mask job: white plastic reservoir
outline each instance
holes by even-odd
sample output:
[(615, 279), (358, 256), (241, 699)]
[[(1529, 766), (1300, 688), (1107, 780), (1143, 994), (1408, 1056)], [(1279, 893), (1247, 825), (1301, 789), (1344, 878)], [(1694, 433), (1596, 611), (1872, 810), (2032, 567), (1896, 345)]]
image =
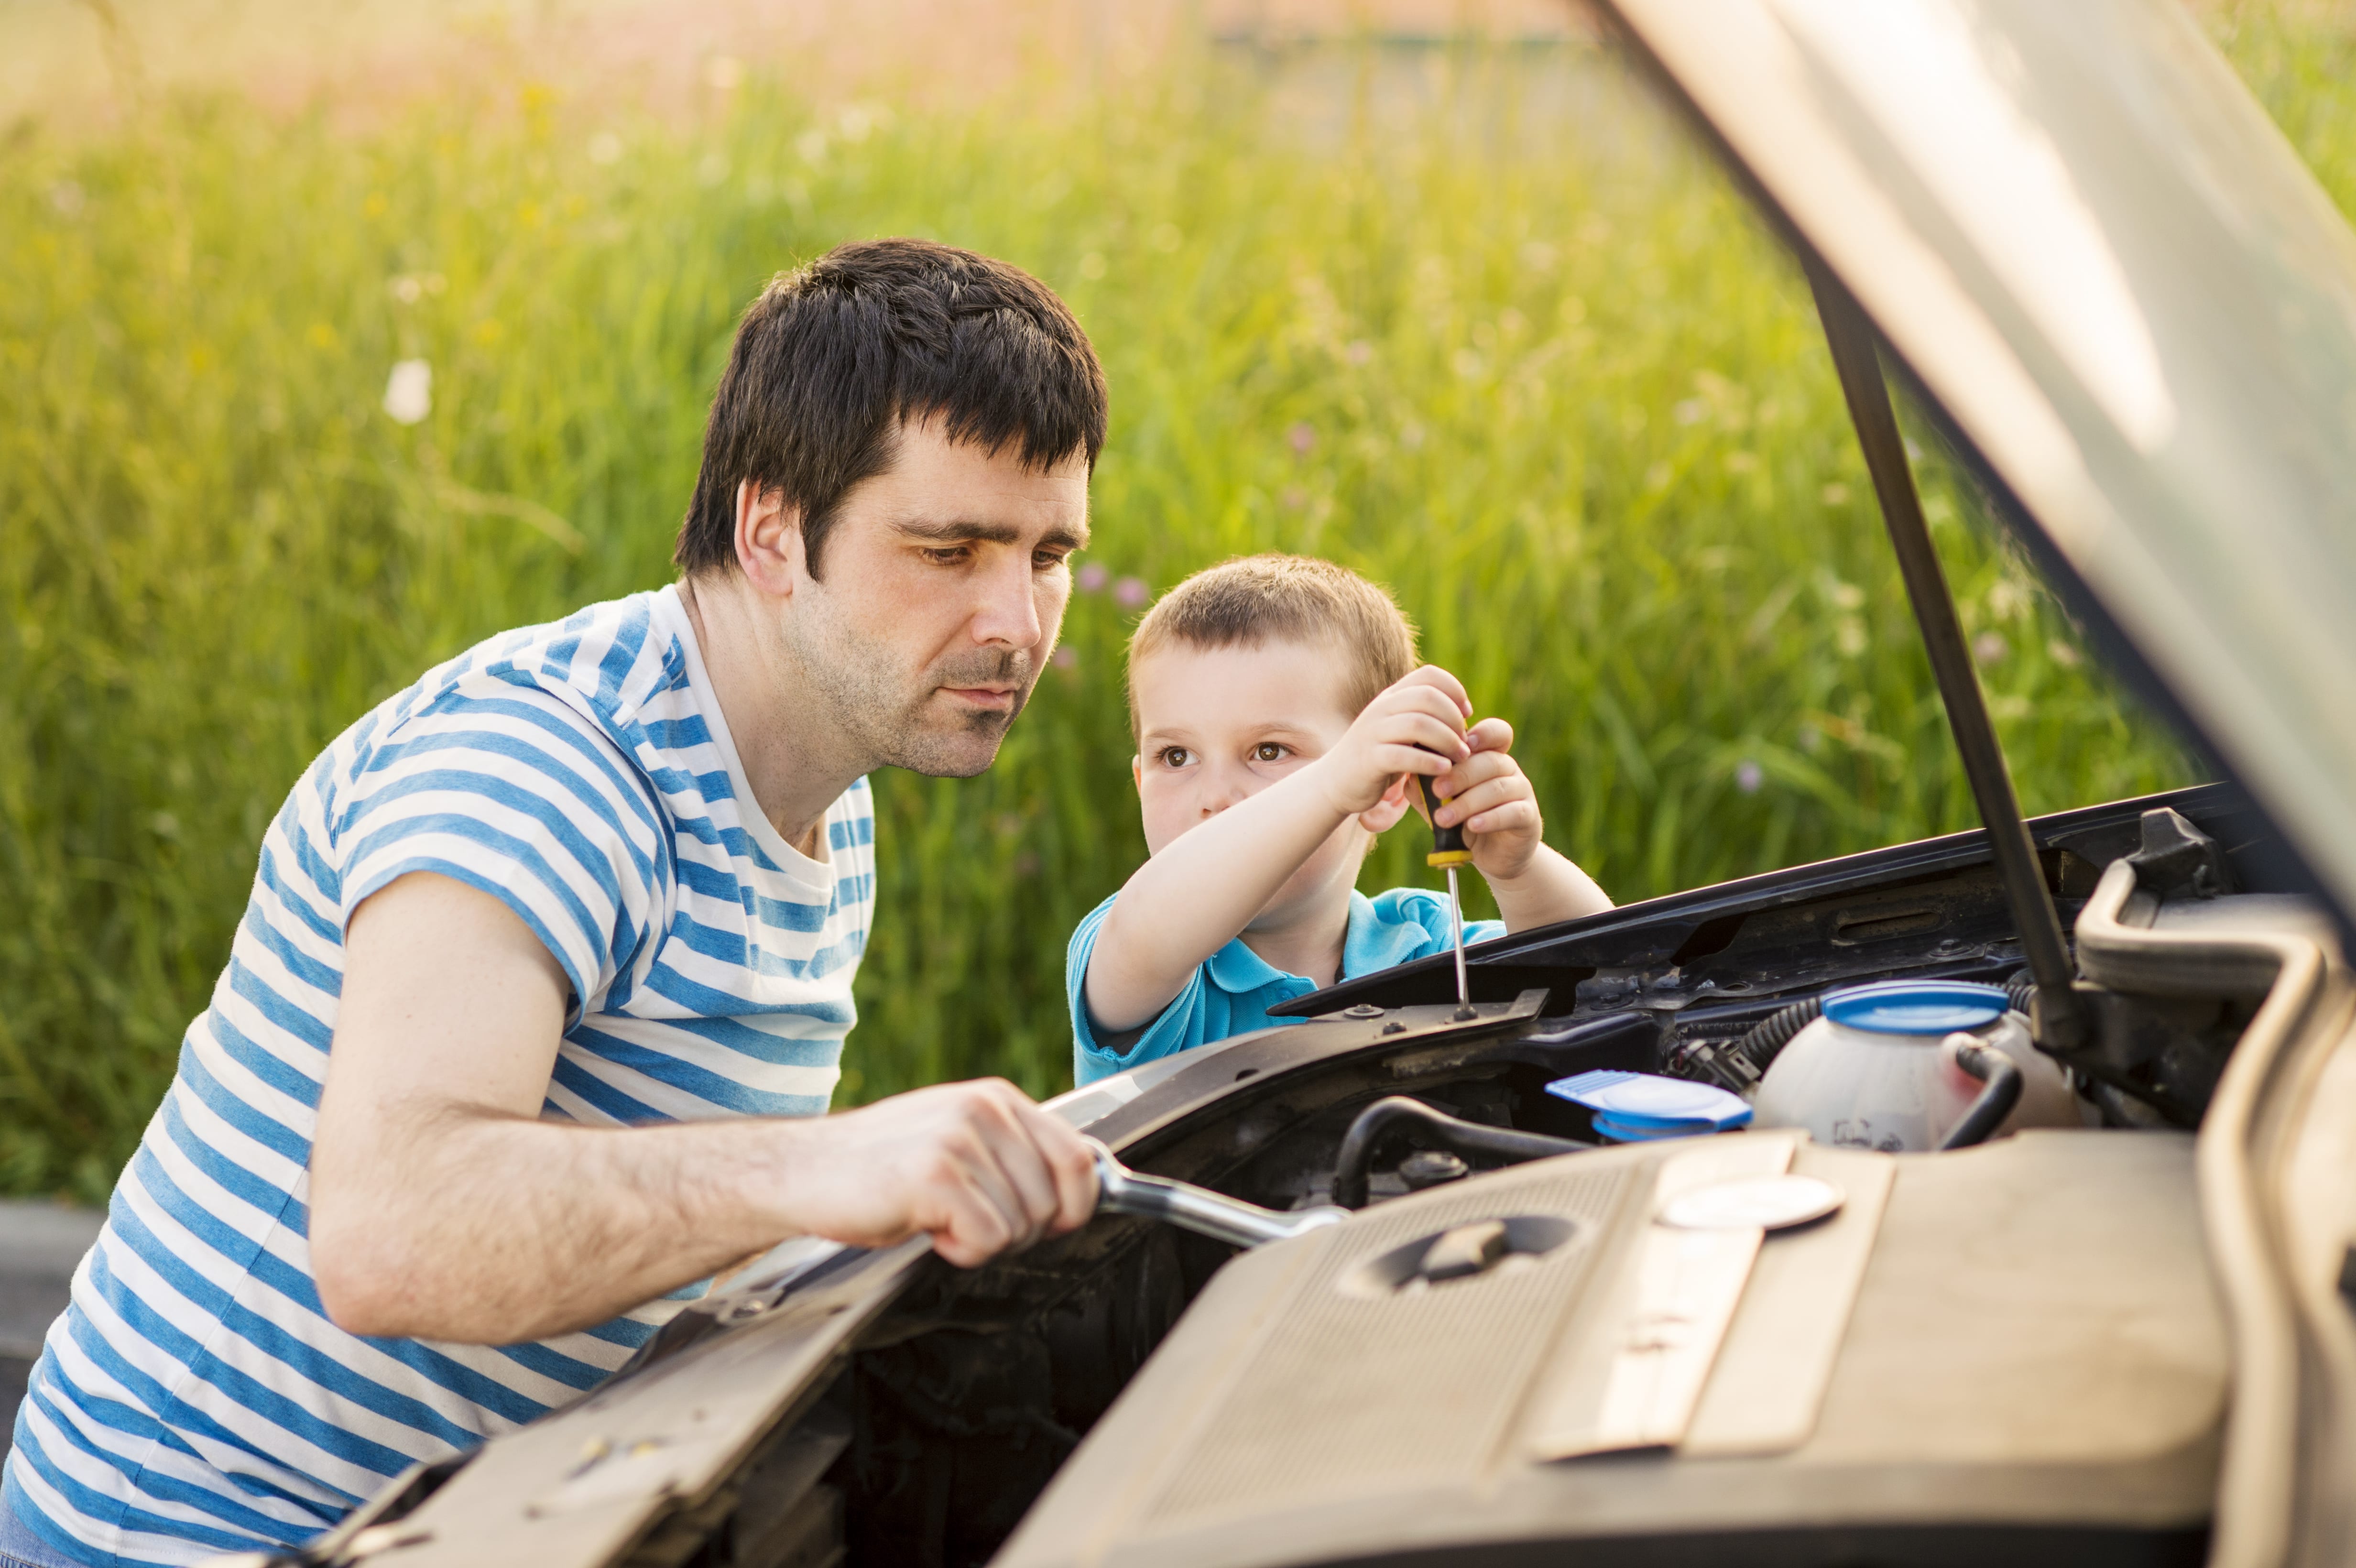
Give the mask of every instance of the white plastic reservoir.
[(1934, 1151), (1986, 1087), (1958, 1066), (1949, 1036), (1963, 1033), (2006, 1053), (2024, 1078), (2019, 1101), (1993, 1136), (2032, 1126), (2072, 1127), (2082, 1125), (2077, 1102), (2060, 1066), (2034, 1046), (2025, 1018), (2008, 1008), (2007, 994), (1997, 987), (1954, 981), (1885, 981), (1827, 993), (1821, 1016), (1801, 1030), (1774, 1059), (1753, 1093), (1756, 1127), (1802, 1126), (1820, 1144), (1897, 1153)]

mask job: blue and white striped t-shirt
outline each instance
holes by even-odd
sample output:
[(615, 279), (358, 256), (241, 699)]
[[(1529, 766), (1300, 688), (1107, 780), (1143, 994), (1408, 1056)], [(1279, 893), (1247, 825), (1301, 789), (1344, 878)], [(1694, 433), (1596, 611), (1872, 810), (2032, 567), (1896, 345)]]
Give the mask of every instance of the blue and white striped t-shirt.
[(343, 930), (358, 903), (399, 876), (424, 869), (498, 895), (541, 935), (569, 976), (575, 1002), (545, 1096), (543, 1118), (604, 1126), (734, 1115), (809, 1115), (826, 1111), (853, 1012), (851, 981), (870, 928), (873, 884), (871, 794), (857, 783), (827, 813), (822, 861), (788, 848), (754, 804), (676, 588), (665, 588), (491, 640), (439, 667), (355, 723), (305, 773), (265, 837), (252, 898), (208, 1009), (188, 1028), (175, 1080), (116, 1188), (101, 1239), (74, 1278), (71, 1308), (49, 1331), (5, 1473), (8, 1506), (65, 1557), (97, 1563), (187, 1563), (222, 1551), (297, 1543), (329, 1525), (412, 1461), (450, 1455), (563, 1403), (615, 1371), (680, 1304), (661, 1300), (585, 1331), (502, 1348), (355, 1338), (322, 1314), (306, 1250), (307, 1164), (341, 984)]

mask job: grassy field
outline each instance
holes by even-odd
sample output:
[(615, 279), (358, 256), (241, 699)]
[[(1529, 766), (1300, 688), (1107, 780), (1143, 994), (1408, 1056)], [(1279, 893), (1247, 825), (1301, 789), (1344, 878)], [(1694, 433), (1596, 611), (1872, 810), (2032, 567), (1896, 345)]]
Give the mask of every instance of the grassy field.
[[(660, 582), (734, 315), (770, 273), (847, 237), (908, 231), (976, 247), (1029, 266), (1072, 300), (1108, 363), (1116, 419), (1094, 491), (1098, 537), (1059, 662), (992, 773), (970, 783), (879, 778), (883, 891), (843, 1098), (990, 1070), (1046, 1093), (1069, 1081), (1060, 963), (1069, 926), (1137, 863), (1119, 654), (1141, 595), (1227, 553), (1272, 547), (1333, 555), (1388, 582), (1483, 707), (1515, 720), (1557, 843), (1623, 900), (1968, 825), (1974, 818), (1797, 274), (1647, 104), (1621, 87), (1587, 97), (1588, 135), (1543, 131), (1547, 71), (1594, 72), (1593, 61), (1464, 50), (1416, 56), (1416, 104), (1351, 91), (1402, 67), (1375, 50), (1323, 62), (1343, 89), (1312, 124), (1257, 61), (1180, 57), (1157, 80), (923, 115), (866, 103), (819, 112), (755, 69), (705, 119), (636, 115), (519, 80), (423, 102), (358, 130), (273, 117), (224, 97), (150, 103), (117, 132), (70, 137), (20, 123), (0, 168), (0, 1189), (101, 1197), (154, 1104), (225, 955), (266, 820), (319, 745), (428, 664), (491, 632)], [(2037, 811), (2170, 785), (2190, 776), (2167, 735), (2121, 704), (2036, 587), (1991, 544), (1933, 457), (1932, 510), (2026, 804)], [(2218, 33), (2343, 203), (2351, 192), (2345, 36), (2327, 27), (2220, 13)], [(382, 407), (391, 366), (432, 365), (431, 414), (405, 426)], [(1421, 877), (1406, 832), (1378, 849), (1369, 886)]]

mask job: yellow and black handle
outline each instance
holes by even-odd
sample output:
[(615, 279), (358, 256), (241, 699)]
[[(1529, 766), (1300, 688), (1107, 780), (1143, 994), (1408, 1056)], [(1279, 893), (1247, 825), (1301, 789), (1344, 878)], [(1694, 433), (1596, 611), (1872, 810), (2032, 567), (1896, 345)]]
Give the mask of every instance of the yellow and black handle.
[(1427, 865), (1438, 868), (1464, 865), (1472, 861), (1472, 854), (1466, 847), (1462, 825), (1443, 827), (1437, 824), (1436, 813), (1440, 802), (1433, 790), (1430, 776), (1418, 773), (1416, 777), (1428, 812), (1433, 816), (1433, 849), (1427, 857)]

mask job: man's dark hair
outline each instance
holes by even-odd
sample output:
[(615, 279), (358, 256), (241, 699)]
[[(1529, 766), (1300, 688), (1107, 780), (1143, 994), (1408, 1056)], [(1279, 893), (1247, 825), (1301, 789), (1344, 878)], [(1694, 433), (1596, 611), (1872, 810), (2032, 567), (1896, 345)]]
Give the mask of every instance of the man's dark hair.
[(701, 471), (675, 549), (674, 562), (689, 574), (733, 563), (739, 482), (778, 490), (798, 514), (809, 570), (817, 576), (823, 540), (847, 491), (891, 465), (902, 422), (940, 418), (947, 439), (997, 453), (1012, 447), (1023, 467), (1040, 472), (1082, 451), (1091, 470), (1106, 437), (1108, 401), (1103, 373), (1087, 336), (1067, 307), (1040, 282), (1010, 264), (927, 240), (894, 239), (841, 245), (803, 269), (776, 277), (745, 313), (711, 408)]

